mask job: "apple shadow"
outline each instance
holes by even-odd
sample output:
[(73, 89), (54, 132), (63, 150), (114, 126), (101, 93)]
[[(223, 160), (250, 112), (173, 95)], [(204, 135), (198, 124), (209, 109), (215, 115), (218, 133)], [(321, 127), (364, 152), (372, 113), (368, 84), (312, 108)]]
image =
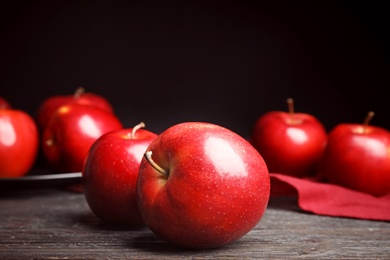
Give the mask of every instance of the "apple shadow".
[[(73, 222), (76, 222), (93, 233), (101, 231), (106, 232), (108, 237), (113, 237), (117, 240), (121, 240), (120, 244), (124, 246), (124, 248), (132, 248), (142, 252), (155, 254), (168, 255), (177, 254), (181, 256), (192, 256), (201, 255), (203, 256), (209, 252), (214, 254), (216, 252), (226, 250), (226, 248), (240, 246), (241, 243), (245, 243), (245, 240), (241, 239), (219, 247), (204, 249), (200, 250), (181, 247), (171, 244), (160, 238), (145, 226), (139, 227), (134, 227), (127, 225), (121, 225), (113, 223), (108, 223), (102, 220), (90, 211), (85, 211), (74, 216)], [(117, 232), (121, 233), (113, 236), (113, 235), (113, 234)]]
[(229, 244), (222, 246), (213, 248), (203, 249), (195, 249), (187, 248), (176, 246), (165, 241), (161, 239), (151, 231), (147, 233), (144, 232), (137, 236), (131, 238), (126, 242), (130, 247), (135, 248), (140, 251), (157, 254), (165, 254), (169, 255), (176, 254), (180, 254), (181, 257), (189, 256), (193, 256), (199, 254), (204, 256), (207, 252), (214, 253), (220, 251), (226, 250), (227, 247), (231, 247), (240, 242), (241, 241), (235, 241)]
[(116, 236), (116, 239), (120, 239), (125, 247), (130, 248), (135, 248), (144, 252), (165, 253), (169, 254), (174, 252), (179, 253), (190, 251), (185, 249), (177, 247), (168, 243), (161, 239), (157, 236), (145, 226), (143, 227), (134, 227), (130, 226), (111, 223), (106, 222), (98, 217), (92, 212), (85, 212), (76, 216), (74, 220), (93, 232), (99, 231), (118, 232), (129, 232), (128, 235), (120, 235)]
[(98, 217), (92, 212), (86, 212), (83, 214), (81, 214), (77, 216), (77, 221), (83, 225), (90, 228), (95, 229), (109, 231), (142, 231), (148, 229), (144, 226), (134, 226), (123, 224), (108, 222), (103, 220)]

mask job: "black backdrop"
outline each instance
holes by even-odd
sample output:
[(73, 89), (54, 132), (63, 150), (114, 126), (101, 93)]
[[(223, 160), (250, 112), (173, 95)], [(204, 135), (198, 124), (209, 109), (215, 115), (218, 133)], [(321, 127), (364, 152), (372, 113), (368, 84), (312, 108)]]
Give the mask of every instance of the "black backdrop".
[(131, 127), (143, 120), (149, 130), (160, 132), (172, 125), (184, 121), (208, 121), (227, 127), (245, 137), (249, 137), (253, 125), (258, 116), (270, 110), (287, 110), (286, 97), (294, 98), (297, 112), (307, 112), (319, 118), (329, 130), (340, 122), (362, 122), (368, 111), (373, 110), (376, 114), (371, 123), (390, 129), (389, 103), (386, 91), (389, 85), (389, 32), (387, 12), (384, 4), (362, 1), (268, 1), (263, 2), (233, 1), (33, 1), (27, 4), (17, 3), (1, 7), (0, 48), (0, 96), (5, 97), (15, 108), (24, 109), (34, 116), (40, 103), (50, 95), (71, 94), (80, 85), (88, 91), (103, 95), (113, 104), (116, 112), (126, 127)]

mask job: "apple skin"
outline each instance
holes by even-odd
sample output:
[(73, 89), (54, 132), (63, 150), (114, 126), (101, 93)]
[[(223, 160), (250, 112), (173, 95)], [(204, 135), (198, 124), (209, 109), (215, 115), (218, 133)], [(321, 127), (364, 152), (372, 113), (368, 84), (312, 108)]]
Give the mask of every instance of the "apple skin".
[[(86, 160), (82, 174), (82, 184), (85, 197), (90, 209), (101, 219), (108, 222), (133, 226), (145, 226), (138, 208), (136, 196), (136, 186), (138, 173), (141, 160), (148, 146), (158, 135), (145, 129), (138, 129), (137, 127), (113, 131), (105, 134), (95, 141), (90, 150)], [(144, 127), (143, 123), (137, 126)]]
[(251, 139), (251, 143), (259, 152), (263, 157), (267, 165), (270, 172), (280, 173), (296, 177), (306, 177), (315, 175), (321, 158), (325, 148), (327, 140), (327, 132), (324, 126), (318, 119), (311, 115), (306, 113), (291, 113), (283, 111), (271, 111), (264, 114), (258, 118), (254, 125)]
[(56, 172), (82, 172), (84, 161), (92, 144), (101, 136), (108, 132), (116, 130), (123, 129), (123, 125), (116, 115), (95, 107), (77, 104), (63, 105), (54, 113), (43, 134), (42, 145), (43, 154), (50, 167)]
[[(266, 209), (270, 194), (270, 179), (267, 167), (262, 157), (249, 142), (237, 134), (221, 126), (209, 123), (199, 122), (184, 122), (170, 127), (159, 135), (149, 146), (141, 163), (137, 183), (137, 196), (139, 208), (147, 227), (162, 239), (175, 246), (194, 249), (202, 249), (219, 247), (238, 239), (246, 234), (259, 223)], [(151, 161), (163, 170), (159, 171), (152, 165)]]
[(390, 193), (390, 132), (384, 128), (368, 125), (348, 123), (343, 123), (335, 126), (330, 132), (328, 137), (328, 141), (323, 158), (319, 167), (319, 175), (328, 181), (351, 189), (377, 196), (385, 195)]
[(0, 177), (21, 177), (27, 174), (34, 164), (38, 153), (39, 141), (38, 128), (34, 120), (27, 112), (16, 109), (12, 109), (0, 108)]
[(72, 95), (60, 95), (52, 96), (43, 101), (41, 105), (39, 106), (36, 118), (39, 128), (43, 131), (47, 125), (51, 117), (58, 108), (64, 105), (77, 103), (78, 104), (87, 105), (99, 108), (104, 110), (108, 112), (114, 113), (113, 107), (109, 101), (104, 97), (100, 95), (92, 93), (85, 92), (84, 88), (81, 87), (76, 89), (75, 93)]

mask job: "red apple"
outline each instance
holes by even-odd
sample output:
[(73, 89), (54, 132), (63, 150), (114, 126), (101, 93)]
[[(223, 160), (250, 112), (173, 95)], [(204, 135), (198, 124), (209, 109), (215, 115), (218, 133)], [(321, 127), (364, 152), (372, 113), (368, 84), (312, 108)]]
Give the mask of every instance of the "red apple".
[(97, 139), (91, 148), (87, 157), (82, 174), (82, 184), (86, 200), (91, 210), (99, 217), (105, 221), (121, 224), (126, 224), (134, 226), (143, 226), (144, 224), (138, 208), (136, 196), (136, 185), (139, 168), (141, 160), (148, 146), (158, 135), (154, 133), (140, 128), (145, 127), (144, 123), (141, 123), (134, 127), (110, 132)]
[(249, 142), (237, 134), (221, 126), (209, 123), (197, 122), (185, 122), (170, 127), (159, 135), (149, 146), (141, 163), (137, 183), (137, 198), (140, 211), (146, 225), (158, 236), (164, 240), (176, 246), (195, 249), (218, 247), (237, 240), (246, 234), (259, 223), (266, 209), (270, 194), (270, 184), (269, 173), (262, 157)]
[(34, 119), (24, 111), (15, 109), (0, 108), (0, 177), (20, 177), (26, 175), (33, 165), (37, 156), (39, 144), (38, 130)]
[(0, 109), (3, 109), (1, 108), (6, 109), (6, 108), (8, 109), (12, 108), (11, 107), (10, 103), (4, 98), (2, 97), (0, 97)]
[(39, 128), (43, 131), (54, 112), (60, 107), (64, 105), (77, 103), (78, 104), (93, 106), (104, 110), (113, 113), (113, 107), (107, 99), (102, 96), (92, 93), (86, 93), (83, 87), (78, 87), (73, 95), (62, 95), (52, 96), (48, 98), (39, 106), (37, 114), (37, 121)]
[(63, 105), (54, 113), (43, 134), (42, 146), (44, 157), (55, 172), (82, 172), (83, 164), (88, 152), (94, 141), (104, 134), (111, 131), (122, 129), (123, 127), (120, 121), (114, 114), (95, 107), (77, 104)]
[(280, 173), (297, 177), (304, 177), (314, 175), (317, 169), (325, 147), (327, 139), (327, 133), (325, 128), (319, 120), (310, 114), (304, 113), (294, 113), (293, 99), (288, 99), (289, 112), (279, 111), (271, 111), (259, 117), (254, 126), (251, 138), (251, 143), (260, 153), (263, 157), (267, 165), (270, 172)]
[(327, 144), (324, 155), (319, 168), (319, 175), (327, 179), (328, 181), (348, 188), (378, 196), (384, 195), (390, 193), (390, 132), (386, 129), (368, 124), (374, 114), (370, 112), (364, 123), (360, 124), (346, 123), (338, 124), (330, 131)]

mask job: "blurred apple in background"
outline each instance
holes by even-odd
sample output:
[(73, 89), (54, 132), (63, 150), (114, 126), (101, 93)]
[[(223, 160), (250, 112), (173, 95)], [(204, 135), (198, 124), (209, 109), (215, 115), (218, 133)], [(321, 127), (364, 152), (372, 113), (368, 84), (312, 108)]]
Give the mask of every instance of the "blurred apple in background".
[(375, 113), (369, 112), (367, 117), (363, 124), (344, 123), (336, 125), (329, 133), (328, 140), (324, 155), (319, 168), (319, 175), (323, 177), (330, 182), (352, 189), (378, 196), (384, 195), (390, 193), (390, 132), (386, 129), (368, 124)]
[(158, 135), (145, 129), (144, 123), (141, 123), (133, 128), (129, 128), (110, 132), (97, 139), (91, 148), (87, 157), (82, 174), (82, 182), (85, 197), (90, 208), (97, 216), (106, 221), (119, 224), (126, 224), (134, 226), (143, 226), (144, 222), (138, 208), (136, 196), (136, 185), (139, 168), (141, 160), (148, 146)]
[(237, 240), (246, 234), (259, 223), (266, 209), (270, 194), (270, 179), (268, 170), (262, 157), (249, 142), (237, 134), (223, 127), (211, 123), (195, 122), (186, 122), (172, 126), (159, 135), (149, 146), (141, 163), (137, 183), (137, 194), (139, 208), (146, 225), (158, 236), (171, 244), (181, 247), (197, 249), (218, 247)]
[[(26, 112), (21, 110), (6, 108), (0, 104), (0, 177), (20, 177), (26, 175), (33, 166), (38, 153), (39, 141), (38, 128), (33, 118)], [(9, 107), (11, 106), (9, 104), (5, 99), (1, 102)]]
[(122, 124), (115, 114), (95, 107), (75, 103), (62, 106), (53, 114), (44, 131), (42, 141), (43, 154), (52, 169), (56, 172), (81, 172), (83, 167), (84, 161), (91, 146), (99, 137), (106, 133), (114, 130), (118, 130), (123, 128)]
[(11, 107), (10, 103), (5, 99), (6, 98), (0, 97), (0, 109), (2, 108), (6, 109), (4, 108), (11, 108)]
[(287, 99), (289, 111), (271, 111), (260, 116), (255, 123), (252, 133), (251, 140), (252, 145), (260, 152), (268, 166), (269, 171), (275, 173), (280, 173), (297, 177), (304, 177), (314, 175), (316, 171), (327, 141), (327, 133), (325, 128), (319, 120), (310, 114), (304, 113), (294, 113), (293, 99)]
[(36, 118), (39, 128), (43, 131), (48, 123), (51, 117), (58, 108), (64, 105), (77, 103), (78, 104), (87, 105), (99, 108), (108, 112), (114, 113), (114, 111), (112, 106), (108, 100), (102, 96), (92, 93), (87, 93), (83, 87), (78, 87), (73, 95), (60, 95), (52, 96), (43, 101), (43, 103), (39, 106)]

